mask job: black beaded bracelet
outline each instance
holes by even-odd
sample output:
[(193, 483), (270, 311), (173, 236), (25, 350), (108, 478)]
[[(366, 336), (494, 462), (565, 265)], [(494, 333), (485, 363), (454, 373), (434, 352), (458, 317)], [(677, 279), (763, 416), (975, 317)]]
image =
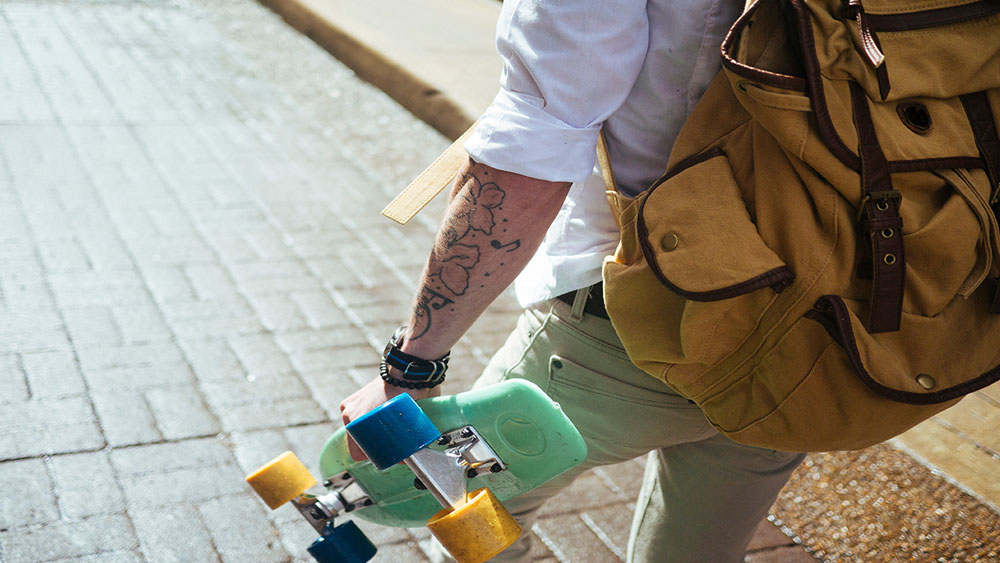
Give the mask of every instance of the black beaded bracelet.
[[(385, 382), (395, 386), (410, 389), (417, 389), (430, 388), (441, 384), (444, 380), (450, 356), (450, 352), (435, 360), (427, 360), (416, 357), (401, 351), (405, 327), (400, 327), (394, 333), (385, 347), (380, 364), (380, 376)], [(390, 366), (404, 373), (402, 379), (394, 377), (388, 372)]]

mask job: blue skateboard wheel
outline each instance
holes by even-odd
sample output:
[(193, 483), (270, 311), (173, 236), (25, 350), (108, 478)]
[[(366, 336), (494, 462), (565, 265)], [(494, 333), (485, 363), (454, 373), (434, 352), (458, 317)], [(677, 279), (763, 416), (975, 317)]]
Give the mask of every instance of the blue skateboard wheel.
[(438, 439), (442, 435), (409, 394), (404, 393), (352, 421), (346, 426), (346, 430), (374, 465), (381, 470), (387, 469), (409, 457)]
[(316, 540), (307, 550), (318, 563), (364, 563), (373, 558), (376, 553), (377, 549), (352, 520), (336, 527), (329, 523), (324, 530), (324, 535)]

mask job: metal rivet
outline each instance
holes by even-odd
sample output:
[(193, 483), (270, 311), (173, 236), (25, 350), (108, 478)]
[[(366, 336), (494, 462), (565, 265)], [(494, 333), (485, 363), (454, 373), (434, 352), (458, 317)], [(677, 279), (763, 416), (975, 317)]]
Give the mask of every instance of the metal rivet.
[(881, 201), (877, 203), (876, 204), (876, 208), (880, 211), (884, 212), (888, 210), (889, 208), (889, 203), (886, 201)]
[(883, 258), (884, 263), (888, 265), (893, 265), (896, 261), (896, 257), (895, 255), (891, 253), (887, 253)]
[(881, 236), (886, 239), (892, 238), (894, 235), (894, 230), (891, 228), (884, 228), (881, 232)]
[(560, 369), (563, 367), (563, 363), (559, 360), (556, 359), (552, 360), (551, 364), (554, 369)]
[(662, 238), (661, 243), (662, 248), (666, 251), (670, 251), (675, 249), (678, 245), (679, 241), (679, 237), (674, 233), (668, 233)]
[(915, 378), (918, 384), (925, 389), (929, 390), (935, 387), (936, 383), (935, 379), (931, 376), (927, 374), (920, 374)]

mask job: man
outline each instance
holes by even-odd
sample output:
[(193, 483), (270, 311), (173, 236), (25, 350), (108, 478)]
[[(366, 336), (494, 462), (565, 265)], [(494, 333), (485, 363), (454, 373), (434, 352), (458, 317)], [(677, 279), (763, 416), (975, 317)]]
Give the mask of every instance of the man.
[[(516, 278), (517, 299), (526, 307), (517, 328), (477, 382), (477, 387), (515, 376), (533, 380), (560, 404), (588, 442), (588, 458), (581, 466), (506, 505), (527, 530), (540, 505), (588, 468), (624, 461), (651, 452), (629, 542), (629, 561), (740, 561), (756, 527), (802, 455), (736, 445), (716, 432), (696, 407), (630, 363), (603, 309), (599, 282), (602, 257), (613, 253), (618, 233), (604, 195), (603, 181), (594, 173), (596, 140), (603, 126), (620, 190), (632, 196), (649, 187), (661, 174), (678, 129), (719, 67), (719, 44), (742, 6), (734, 0), (603, 0), (599, 2), (548, 0), (505, 0), (497, 30), (497, 46), (504, 63), (500, 91), (465, 147), (470, 157), (453, 184), (452, 201), (424, 271), (409, 321), (395, 341), (401, 356), (437, 380), (441, 360), (489, 304)], [(384, 374), (344, 401), (341, 410), (345, 424), (403, 391), (418, 399), (439, 393), (439, 387), (409, 389), (397, 367), (387, 366)], [(530, 533), (495, 560), (517, 560), (528, 554)]]

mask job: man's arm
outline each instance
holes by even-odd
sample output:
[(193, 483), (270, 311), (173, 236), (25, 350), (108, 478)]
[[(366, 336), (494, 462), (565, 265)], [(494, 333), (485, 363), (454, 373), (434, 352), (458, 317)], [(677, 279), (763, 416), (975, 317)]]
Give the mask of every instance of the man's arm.
[[(490, 304), (504, 291), (531, 258), (559, 210), (569, 190), (570, 183), (540, 180), (475, 163), (470, 158), (460, 171), (453, 186), (451, 202), (424, 270), (407, 326), (402, 352), (424, 359), (436, 359), (447, 353)], [(416, 399), (439, 394), (440, 388), (411, 390), (393, 386), (376, 376), (371, 382), (342, 402), (340, 409), (345, 424), (400, 393), (408, 392)], [(354, 459), (363, 459), (363, 455), (351, 440), (349, 444)], [(394, 368), (390, 368), (392, 375), (401, 376)]]

